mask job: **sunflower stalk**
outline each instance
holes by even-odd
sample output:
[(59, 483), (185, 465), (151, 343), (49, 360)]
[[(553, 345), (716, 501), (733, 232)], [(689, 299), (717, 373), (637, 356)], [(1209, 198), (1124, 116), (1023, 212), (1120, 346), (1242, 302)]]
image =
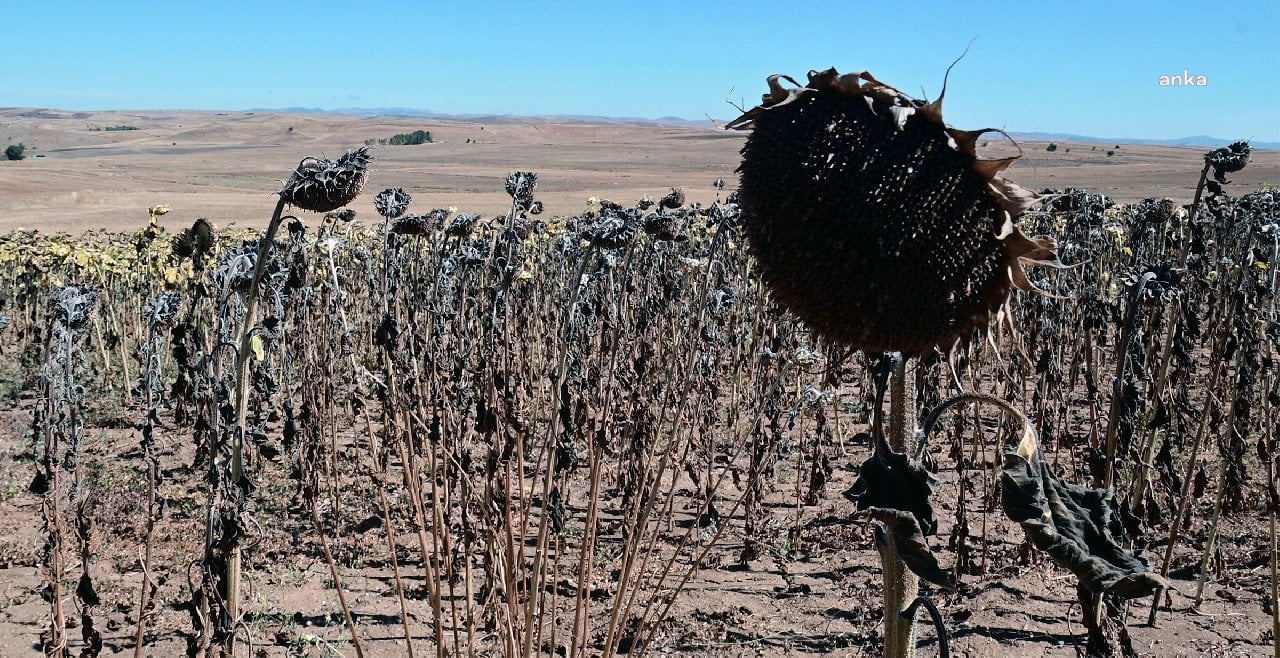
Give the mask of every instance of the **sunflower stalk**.
[[(243, 487), (245, 482), (244, 457), (244, 441), (248, 432), (247, 415), (249, 396), (249, 365), (254, 331), (257, 327), (260, 290), (269, 256), (282, 221), (284, 209), (289, 205), (316, 212), (328, 212), (350, 203), (360, 192), (364, 184), (369, 155), (366, 147), (347, 151), (337, 162), (307, 157), (299, 163), (279, 194), (279, 199), (266, 230), (259, 241), (251, 279), (243, 295), (243, 315), (237, 332), (238, 344), (234, 364), (235, 389), (234, 396), (235, 423), (232, 427), (230, 463), (230, 480), (234, 487)], [(242, 553), (240, 544), (237, 540), (228, 550), (221, 586), (227, 622), (232, 630), (240, 624)], [(229, 632), (224, 640), (223, 651), (229, 655), (234, 653), (235, 632)], [(213, 547), (214, 520), (211, 514), (207, 531), (207, 551)], [(238, 505), (244, 505), (242, 493)]]
[[(1179, 500), (1178, 508), (1171, 521), (1160, 573), (1161, 577), (1167, 577), (1171, 567), (1173, 554), (1183, 521), (1187, 515), (1187, 509), (1195, 498), (1190, 495), (1200, 451), (1207, 433), (1209, 420), (1214, 416), (1218, 401), (1214, 393), (1226, 367), (1212, 367), (1213, 373), (1209, 384), (1206, 388), (1206, 398), (1199, 425), (1193, 441), (1183, 477)], [(1154, 596), (1148, 618), (1148, 624), (1154, 627), (1163, 590)], [(1211, 352), (1210, 364), (1216, 364), (1220, 356), (1224, 338), (1220, 333), (1218, 343)]]
[[(902, 658), (915, 655), (916, 629), (916, 608), (910, 604), (918, 597), (919, 577), (907, 567), (900, 557), (892, 533), (886, 533), (886, 540), (881, 550), (882, 574), (884, 589), (885, 655), (894, 658)], [(907, 358), (900, 358), (894, 366), (890, 382), (889, 445), (895, 452), (906, 453), (909, 448), (908, 439), (915, 436), (915, 385), (907, 386)]]
[(154, 530), (161, 517), (157, 490), (162, 476), (155, 440), (155, 432), (158, 425), (159, 394), (164, 390), (161, 381), (161, 360), (165, 341), (161, 331), (172, 323), (179, 301), (177, 293), (170, 293), (154, 299), (148, 307), (148, 336), (141, 349), (143, 378), (142, 386), (147, 408), (146, 422), (143, 426), (141, 445), (147, 468), (147, 509), (143, 539), (143, 556), (140, 564), (143, 576), (140, 591), (134, 654), (136, 658), (143, 656), (147, 624), (151, 616), (158, 585), (152, 576)]
[(1117, 358), (1116, 369), (1112, 382), (1112, 394), (1105, 443), (1105, 457), (1104, 476), (1094, 485), (1109, 489), (1113, 488), (1118, 433), (1125, 376), (1129, 365), (1129, 346), (1132, 340), (1145, 289), (1158, 277), (1155, 273), (1149, 271), (1142, 274), (1132, 289), (1126, 309), (1121, 335), (1117, 348)]
[[(1276, 474), (1274, 469), (1276, 449), (1274, 437), (1274, 423), (1264, 422), (1266, 429), (1265, 441), (1271, 458), (1266, 461), (1270, 550), (1270, 590), (1273, 646), (1276, 658), (1280, 658), (1280, 605), (1277, 600), (1280, 596), (1280, 554), (1277, 550), (1277, 514), (1280, 507), (1280, 496), (1277, 492)], [(1268, 402), (1264, 402), (1264, 419), (1271, 419), (1273, 409)]]
[[(249, 392), (249, 358), (252, 353), (252, 334), (257, 322), (257, 307), (260, 287), (269, 253), (280, 225), (287, 200), (286, 195), (281, 195), (265, 233), (259, 242), (252, 278), (244, 299), (244, 313), (238, 332), (239, 344), (234, 363), (235, 382), (235, 424), (233, 428), (231, 451), (231, 481), (238, 484), (244, 479), (244, 438), (248, 432), (247, 415)], [(235, 624), (239, 621), (242, 560), (241, 548), (237, 543), (227, 558), (224, 576), (225, 589), (223, 593), (228, 618)], [(233, 654), (235, 633), (229, 633), (225, 643), (226, 654)], [(210, 527), (209, 537), (214, 531)]]
[(1200, 563), (1195, 596), (1192, 609), (1198, 611), (1203, 601), (1204, 587), (1207, 581), (1211, 560), (1216, 549), (1223, 507), (1223, 499), (1226, 488), (1227, 468), (1220, 468), (1219, 473), (1212, 517)]
[[(1262, 396), (1264, 437), (1262, 439), (1268, 458), (1261, 461), (1265, 462), (1267, 506), (1269, 523), (1270, 575), (1269, 591), (1271, 604), (1272, 632), (1273, 645), (1275, 658), (1280, 658), (1280, 606), (1277, 602), (1280, 597), (1280, 555), (1277, 551), (1277, 514), (1280, 509), (1280, 494), (1277, 490), (1277, 482), (1275, 468), (1276, 446), (1274, 432), (1273, 406), (1269, 395)], [(1274, 380), (1274, 370), (1268, 372), (1265, 390), (1273, 390)], [(1274, 341), (1267, 341), (1266, 346), (1266, 357), (1271, 358), (1273, 351)], [(1273, 296), (1271, 317), (1274, 317), (1274, 307), (1275, 301)]]
[[(1153, 390), (1158, 397), (1163, 391), (1165, 386), (1175, 338), (1182, 319), (1181, 299), (1177, 299), (1167, 307), (1169, 316), (1166, 324), (1156, 386)], [(1195, 194), (1185, 223), (1180, 233), (1176, 265), (1177, 270), (1185, 269), (1191, 244), (1190, 233), (1198, 214), (1202, 197), (1212, 166), (1207, 160), (1199, 177)], [(1157, 429), (1148, 429), (1141, 454), (1142, 458), (1138, 466), (1142, 473), (1136, 480), (1130, 500), (1136, 505), (1141, 505), (1151, 476), (1151, 466), (1155, 453)]]

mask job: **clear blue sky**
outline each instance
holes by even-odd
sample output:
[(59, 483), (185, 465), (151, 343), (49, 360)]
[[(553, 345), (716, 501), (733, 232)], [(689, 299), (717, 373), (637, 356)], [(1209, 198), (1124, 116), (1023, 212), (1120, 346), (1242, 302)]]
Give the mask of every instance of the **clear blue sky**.
[[(869, 70), (882, 80), (914, 95), (937, 96), (946, 67), (974, 40), (969, 53), (950, 75), (947, 121), (961, 128), (1000, 127), (1016, 132), (1065, 132), (1103, 137), (1172, 138), (1198, 134), (1280, 142), (1280, 2), (1269, 0), (1224, 3), (1186, 2), (943, 3), (762, 1), (457, 2), (321, 1), (148, 2), (9, 0), (5, 9), (8, 43), (0, 57), (0, 105), (75, 109), (237, 109), (290, 107), (409, 107), (452, 113), (552, 114), (729, 119), (736, 114), (727, 101), (756, 103), (771, 72), (802, 78), (809, 69)], [(1184, 73), (1206, 76), (1207, 87), (1161, 88), (1158, 76)]]

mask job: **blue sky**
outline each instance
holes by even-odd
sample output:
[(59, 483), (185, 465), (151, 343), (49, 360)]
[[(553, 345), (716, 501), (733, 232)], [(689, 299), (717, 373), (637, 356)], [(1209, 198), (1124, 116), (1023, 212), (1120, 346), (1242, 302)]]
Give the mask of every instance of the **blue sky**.
[[(1280, 142), (1280, 2), (1273, 0), (1212, 4), (1202, 2), (938, 3), (770, 1), (706, 2), (490, 2), (452, 3), (363, 1), (145, 2), (10, 0), (5, 8), (8, 43), (0, 57), (0, 105), (74, 109), (235, 109), (291, 107), (409, 107), (452, 113), (553, 114), (730, 119), (737, 113), (728, 103), (757, 103), (768, 73), (786, 73), (801, 79), (809, 69), (869, 70), (882, 80), (916, 96), (937, 96), (945, 69), (972, 42), (969, 53), (950, 75), (946, 119), (961, 128), (997, 127), (1016, 132), (1064, 132), (1102, 137), (1171, 138), (1200, 134)], [(1184, 73), (1206, 76), (1205, 87), (1160, 87), (1159, 76)]]

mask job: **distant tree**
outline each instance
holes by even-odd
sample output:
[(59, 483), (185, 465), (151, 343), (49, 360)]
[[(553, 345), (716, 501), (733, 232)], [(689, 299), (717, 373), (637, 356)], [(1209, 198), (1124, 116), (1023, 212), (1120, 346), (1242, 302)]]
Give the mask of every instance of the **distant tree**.
[(1065, 153), (1069, 153), (1071, 149), (1070, 148), (1066, 148), (1064, 151)]
[(1058, 148), (1059, 147), (1055, 143), (1051, 143), (1047, 146), (1046, 150), (1049, 152), (1055, 152)]
[(5, 151), (5, 155), (8, 160), (15, 161), (25, 159), (25, 145), (20, 143), (15, 145), (9, 145)]
[(1108, 150), (1106, 153), (1107, 156), (1110, 157), (1114, 156), (1115, 152), (1114, 150)]
[(365, 145), (416, 145), (433, 142), (432, 136), (429, 131), (419, 130), (409, 133), (403, 133), (395, 135), (389, 138), (375, 139), (369, 139), (365, 140)]
[(398, 134), (388, 139), (386, 144), (393, 145), (415, 145), (433, 142), (431, 132), (420, 130), (413, 131), (415, 132)]

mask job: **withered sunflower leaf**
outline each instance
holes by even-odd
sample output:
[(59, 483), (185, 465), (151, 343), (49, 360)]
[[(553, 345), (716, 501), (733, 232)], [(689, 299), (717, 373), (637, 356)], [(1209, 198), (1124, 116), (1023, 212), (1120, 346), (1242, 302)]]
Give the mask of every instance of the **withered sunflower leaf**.
[(898, 556), (911, 571), (921, 578), (949, 590), (956, 590), (956, 584), (953, 574), (943, 570), (929, 547), (916, 517), (912, 513), (890, 508), (870, 508), (867, 512), (870, 517), (884, 524), (892, 535)]
[(922, 578), (943, 587), (954, 589), (955, 583), (951, 574), (943, 571), (928, 546), (925, 537), (936, 533), (937, 523), (930, 500), (936, 478), (919, 462), (886, 447), (880, 449), (860, 465), (858, 479), (844, 495), (855, 503), (857, 510), (862, 511), (885, 525), (893, 536), (901, 558), (908, 568)]
[(1136, 598), (1151, 595), (1168, 584), (1159, 576), (1151, 572), (1145, 560), (1121, 547), (1113, 538), (1108, 530), (1112, 508), (1112, 491), (1084, 488), (1062, 481), (1044, 460), (1031, 455), (1031, 460), (1015, 451), (1006, 452), (1001, 477), (1002, 507), (1009, 518), (1019, 523), (1032, 543), (1052, 557), (1056, 563), (1074, 573), (1090, 592), (1115, 594), (1125, 598)]
[(84, 605), (91, 606), (96, 606), (100, 604), (100, 600), (95, 587), (89, 574), (83, 573), (80, 578), (75, 592)]
[(936, 531), (937, 525), (930, 499), (936, 478), (918, 462), (910, 459), (905, 454), (886, 450), (886, 456), (874, 454), (860, 465), (858, 478), (845, 495), (856, 504), (857, 510), (863, 511), (875, 508), (900, 510), (912, 514), (917, 520), (924, 535), (932, 535)]

